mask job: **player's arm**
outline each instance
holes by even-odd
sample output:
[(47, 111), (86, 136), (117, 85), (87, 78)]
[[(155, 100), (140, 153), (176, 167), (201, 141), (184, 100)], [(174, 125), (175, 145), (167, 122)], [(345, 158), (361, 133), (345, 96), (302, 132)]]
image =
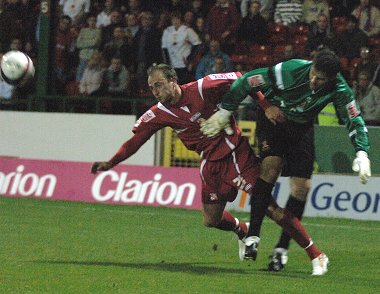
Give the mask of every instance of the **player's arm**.
[(345, 89), (344, 91), (338, 92), (337, 98), (334, 102), (336, 108), (339, 116), (345, 124), (349, 132), (349, 136), (356, 153), (356, 157), (353, 162), (352, 167), (353, 171), (358, 173), (360, 182), (364, 184), (366, 183), (371, 175), (370, 162), (368, 155), (369, 148), (368, 131), (361, 115), (359, 106), (353, 95), (351, 89)]
[(128, 158), (138, 151), (139, 148), (150, 138), (152, 134), (149, 130), (145, 130), (137, 133), (122, 145), (113, 157), (109, 161), (99, 162), (94, 162), (91, 168), (91, 174), (95, 174), (100, 171), (106, 171), (113, 168), (115, 166)]
[(213, 137), (217, 135), (221, 130), (226, 129), (230, 130), (229, 125), (230, 119), (232, 112), (236, 110), (242, 100), (249, 94), (249, 88), (244, 85), (248, 83), (246, 79), (248, 73), (234, 81), (227, 91), (222, 100), (218, 111), (205, 121), (201, 122), (201, 130), (205, 135), (209, 137)]

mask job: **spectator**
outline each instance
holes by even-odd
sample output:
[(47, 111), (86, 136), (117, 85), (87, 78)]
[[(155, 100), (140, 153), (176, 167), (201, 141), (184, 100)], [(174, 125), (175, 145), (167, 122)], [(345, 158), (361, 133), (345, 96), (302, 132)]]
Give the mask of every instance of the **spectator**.
[(162, 34), (165, 29), (171, 25), (171, 17), (169, 12), (167, 11), (163, 11), (159, 14), (159, 17), (156, 28), (161, 32), (161, 36)]
[(111, 23), (108, 25), (102, 28), (102, 39), (101, 50), (102, 50), (106, 43), (110, 42), (113, 37), (114, 30), (117, 26), (118, 27), (124, 28), (125, 26), (121, 13), (118, 9), (113, 9), (111, 13)]
[(207, 51), (209, 44), (210, 40), (210, 36), (207, 32), (205, 26), (205, 21), (204, 17), (198, 17), (195, 22), (195, 24), (194, 31), (196, 32), (200, 39), (202, 43), (201, 47), (204, 47), (205, 50), (203, 51), (204, 53)]
[(10, 41), (11, 39), (24, 36), (25, 29), (24, 28), (23, 16), (24, 16), (22, 12), (21, 5), (18, 0), (8, 0), (8, 4), (4, 6), (2, 13), (0, 13), (0, 43), (2, 43), (5, 48), (9, 48)]
[(328, 19), (326, 15), (320, 14), (317, 19), (317, 23), (311, 27), (308, 33), (307, 37), (307, 41), (305, 47), (305, 51), (304, 53), (306, 57), (313, 57), (318, 49), (322, 47), (326, 47), (334, 51), (336, 50), (336, 36), (331, 30)]
[(73, 40), (70, 32), (71, 22), (71, 18), (65, 15), (60, 17), (56, 33), (55, 48), (54, 54), (53, 77), (53, 93), (62, 95), (66, 93), (64, 91), (66, 83), (68, 80), (68, 73), (70, 69), (68, 66), (69, 62), (69, 50)]
[(364, 46), (368, 45), (368, 38), (366, 34), (362, 30), (358, 28), (358, 21), (356, 17), (352, 15), (348, 15), (346, 18), (346, 25), (345, 30), (337, 35), (339, 47), (338, 45), (337, 49), (339, 57), (344, 57), (351, 61), (351, 60), (360, 56), (360, 48)]
[(301, 21), (308, 24), (316, 23), (318, 18), (318, 15), (322, 14), (326, 15), (329, 20), (330, 18), (329, 4), (327, 0), (304, 0), (302, 7), (302, 17)]
[(374, 37), (379, 35), (380, 31), (380, 10), (376, 7), (375, 6), (370, 4), (368, 0), (360, 0), (360, 5), (355, 8), (352, 13), (359, 21), (359, 28), (365, 32), (368, 36), (369, 37)]
[(248, 45), (253, 44), (257, 44), (261, 45), (266, 44), (269, 36), (268, 33), (268, 24), (266, 20), (261, 16), (260, 12), (261, 6), (260, 1), (256, 0), (250, 2), (248, 15), (243, 18), (242, 22), (239, 27), (237, 34), (237, 39), (240, 43), (242, 41), (248, 43)]
[(126, 14), (125, 17), (126, 27), (124, 28), (126, 35), (127, 39), (132, 41), (140, 27), (137, 15), (133, 13), (129, 13), (131, 14)]
[(119, 56), (115, 56), (111, 58), (111, 63), (106, 71), (104, 76), (104, 80), (106, 88), (106, 94), (113, 96), (122, 96), (129, 95), (129, 73), (126, 67), (122, 64), (122, 60)]
[(180, 85), (181, 84), (186, 83), (192, 80), (191, 71), (192, 59), (196, 54), (200, 44), (201, 44), (199, 37), (193, 29), (182, 24), (181, 16), (178, 12), (172, 13), (171, 19), (172, 25), (165, 29), (162, 36), (161, 44), (162, 50), (163, 48), (165, 62), (174, 67), (178, 75)]
[(360, 50), (360, 59), (356, 66), (355, 65), (353, 76), (355, 82), (359, 79), (359, 73), (363, 71), (365, 71), (369, 73), (371, 78), (372, 83), (378, 87), (380, 87), (380, 64), (373, 59), (373, 56), (370, 47), (366, 46), (362, 46)]
[(21, 0), (20, 3), (21, 7), (20, 8), (22, 17), (23, 25), (22, 40), (23, 38), (24, 43), (29, 42), (35, 43), (35, 39), (36, 27), (38, 18), (40, 11), (40, 1), (32, 0)]
[(184, 13), (183, 19), (183, 23), (184, 25), (194, 29), (195, 27), (195, 20), (193, 12), (189, 10)]
[[(344, 17), (350, 14), (353, 9), (353, 6), (351, 9), (349, 3), (354, 3), (354, 5), (355, 7), (357, 4), (355, 4), (356, 0), (354, 1), (347, 1), (335, 0), (331, 0), (329, 1), (330, 13), (330, 19), (332, 19), (335, 17)], [(357, 0), (358, 4), (359, 3), (359, 0)]]
[(372, 84), (371, 79), (371, 74), (365, 71), (361, 71), (358, 76), (358, 80), (354, 89), (355, 94), (360, 106), (362, 116), (367, 126), (380, 126), (380, 88)]
[[(126, 7), (125, 8), (122, 4), (121, 6), (121, 10), (126, 14), (134, 14), (138, 16), (143, 12), (143, 8), (140, 0), (128, 0), (128, 6)], [(123, 2), (127, 2), (125, 1), (120, 1)]]
[(173, 12), (180, 13), (178, 14), (184, 15), (184, 14), (189, 8), (189, 7), (186, 2), (188, 1), (174, 0), (170, 0), (169, 3), (166, 8), (168, 11)]
[(283, 53), (283, 58), (281, 59), (281, 63), (282, 62), (292, 59), (298, 59), (300, 58), (297, 54), (295, 50), (294, 45), (289, 43), (285, 45)]
[(81, 80), (83, 73), (92, 54), (100, 48), (101, 40), (101, 29), (96, 27), (96, 17), (93, 15), (87, 15), (87, 27), (81, 28), (78, 37), (76, 41), (76, 46), (79, 50), (79, 64), (77, 68), (76, 75), (76, 81), (78, 82)]
[(279, 0), (275, 6), (274, 15), (274, 22), (288, 26), (296, 23), (301, 21), (302, 15), (302, 4), (300, 0)]
[[(114, 56), (111, 61), (111, 65), (109, 67), (105, 72), (103, 81), (105, 86), (105, 91), (107, 96), (118, 97), (124, 97), (130, 95), (130, 75), (126, 67), (122, 63), (122, 59), (118, 56)], [(125, 103), (119, 101), (115, 101), (105, 100), (102, 106), (102, 112), (107, 113), (119, 114), (124, 113), (130, 113), (130, 105), (125, 106)]]
[[(231, 72), (233, 71), (233, 65), (229, 56), (225, 53), (221, 51), (219, 41), (215, 40), (210, 41), (209, 49), (208, 53), (202, 57), (199, 63), (196, 68), (195, 78), (198, 79), (202, 78), (205, 76), (213, 73), (224, 72), (224, 71)], [(223, 62), (222, 63), (225, 69), (222, 71), (216, 67), (216, 61), (220, 62), (220, 59), (216, 59), (217, 57), (221, 58)]]
[(59, 4), (61, 7), (62, 12), (61, 15), (66, 15), (70, 17), (72, 22), (72, 25), (80, 27), (85, 21), (86, 14), (90, 11), (91, 0), (59, 0)]
[(234, 42), (236, 41), (235, 37), (241, 21), (241, 17), (235, 5), (231, 4), (229, 0), (218, 0), (212, 7), (207, 15), (206, 22), (206, 29), (210, 35), (210, 39), (214, 39), (219, 41), (223, 50), (228, 54), (232, 53), (234, 49)]
[(97, 16), (96, 26), (101, 29), (111, 24), (111, 14), (112, 10), (114, 7), (114, 0), (105, 0), (104, 4), (104, 8)]
[[(273, 0), (260, 0), (261, 7), (260, 9), (260, 13), (266, 20), (267, 21), (271, 21), (272, 19), (274, 6), (273, 8)], [(243, 18), (247, 16), (249, 11), (249, 7), (252, 0), (241, 0), (240, 9), (242, 19)]]
[(197, 19), (199, 17), (206, 17), (207, 11), (206, 13), (206, 9), (202, 0), (192, 0), (191, 2), (191, 6), (189, 11), (190, 11), (193, 13), (194, 17), (194, 19)]
[(147, 78), (146, 69), (154, 63), (161, 63), (162, 59), (161, 44), (161, 34), (159, 30), (154, 26), (154, 15), (150, 12), (143, 12), (141, 15), (141, 26), (134, 39), (132, 43), (132, 51), (134, 55), (133, 59), (134, 63), (134, 68), (136, 72), (137, 76), (137, 87), (140, 89), (146, 88), (146, 84)]
[(96, 50), (91, 56), (88, 62), (81, 80), (79, 84), (79, 90), (80, 94), (87, 96), (91, 96), (102, 95), (104, 89), (102, 89), (103, 82), (103, 77), (106, 67), (106, 62), (101, 53)]
[(103, 55), (107, 62), (111, 62), (111, 60), (114, 56), (119, 55), (122, 60), (124, 65), (130, 65), (132, 61), (131, 58), (131, 47), (129, 43), (127, 37), (126, 39), (124, 28), (119, 26), (115, 26), (117, 27), (114, 27), (113, 36), (112, 40), (111, 40), (106, 44), (105, 45), (103, 51), (102, 50)]
[(23, 51), (23, 42), (21, 38), (13, 38), (10, 43), (9, 50)]

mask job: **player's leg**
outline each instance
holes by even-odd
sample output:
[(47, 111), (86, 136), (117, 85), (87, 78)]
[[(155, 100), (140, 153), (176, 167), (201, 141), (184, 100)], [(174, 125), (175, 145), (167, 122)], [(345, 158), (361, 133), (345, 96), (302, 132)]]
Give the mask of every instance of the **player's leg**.
[(209, 204), (203, 204), (204, 224), (206, 227), (210, 227), (215, 228), (226, 231), (231, 231), (235, 232), (240, 239), (244, 238), (247, 232), (247, 225), (227, 211), (224, 210), (226, 203), (219, 202), (221, 203)]
[[(291, 124), (287, 130), (287, 132), (291, 143), (289, 146), (285, 156), (287, 164), (285, 170), (287, 176), (291, 176), (290, 183), (291, 192), (287, 201), (285, 208), (299, 219), (301, 219), (304, 211), (308, 193), (311, 187), (311, 178), (313, 170), (313, 165), (315, 158), (314, 135), (314, 129), (312, 124)], [(284, 231), (282, 231), (279, 240), (272, 253), (271, 260), (267, 268), (272, 271), (278, 271), (283, 269), (288, 260), (288, 250), (291, 237)]]
[[(310, 190), (311, 185), (311, 181), (310, 179), (295, 177), (290, 177), (290, 190), (291, 192), (288, 199), (286, 203), (285, 209), (292, 213), (296, 217), (301, 220), (305, 207), (307, 196)], [(281, 248), (288, 249), (291, 237), (283, 231), (275, 248)]]
[(273, 198), (272, 198), (267, 211), (267, 215), (279, 225), (280, 225), (287, 234), (296, 241), (298, 245), (304, 249), (312, 262), (313, 270), (313, 275), (324, 275), (327, 271), (328, 259), (326, 255), (314, 244), (303, 225), (297, 217), (287, 210), (279, 207)]
[(260, 240), (260, 232), (263, 219), (272, 196), (272, 190), (277, 179), (281, 171), (283, 162), (282, 157), (285, 144), (281, 125), (275, 126), (266, 118), (264, 112), (259, 110), (257, 114), (257, 135), (259, 143), (260, 153), (262, 160), (260, 167), (260, 175), (255, 184), (251, 194), (250, 205), (251, 203), (250, 224), (246, 240), (246, 259), (256, 259), (257, 251), (257, 247)]
[(272, 190), (281, 170), (282, 164), (282, 158), (275, 156), (268, 156), (263, 159), (260, 169), (260, 177), (256, 182), (252, 191), (250, 202), (251, 206), (250, 217), (250, 224), (245, 243), (246, 243), (245, 259), (251, 259), (256, 260), (258, 244), (260, 240), (260, 235), (262, 223), (266, 213), (267, 208), (272, 198)]
[(246, 235), (247, 231), (247, 227), (245, 223), (241, 222), (230, 213), (224, 210), (226, 205), (227, 201), (233, 201), (237, 195), (237, 188), (231, 186), (226, 178), (230, 178), (225, 174), (229, 172), (229, 161), (233, 162), (232, 158), (227, 158), (217, 161), (209, 161), (203, 160), (201, 166), (200, 172), (202, 180), (202, 198), (204, 218), (204, 226), (211, 227), (227, 231), (234, 231), (241, 240)]

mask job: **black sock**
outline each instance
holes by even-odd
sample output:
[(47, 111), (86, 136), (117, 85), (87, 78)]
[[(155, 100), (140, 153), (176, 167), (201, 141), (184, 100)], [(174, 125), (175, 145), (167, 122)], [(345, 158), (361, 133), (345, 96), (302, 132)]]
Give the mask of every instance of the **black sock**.
[(266, 214), (266, 211), (270, 202), (273, 196), (271, 195), (274, 184), (268, 183), (263, 180), (260, 177), (255, 184), (252, 193), (250, 202), (251, 206), (250, 225), (247, 236), (260, 236), (260, 233), (262, 222)]
[[(291, 195), (290, 195), (286, 204), (286, 205), (285, 209), (292, 213), (296, 217), (301, 220), (302, 218), (306, 202), (305, 201), (301, 201), (295, 198)], [(279, 241), (276, 246), (276, 248), (283, 248), (288, 249), (291, 238), (290, 236), (283, 231), (282, 232)]]

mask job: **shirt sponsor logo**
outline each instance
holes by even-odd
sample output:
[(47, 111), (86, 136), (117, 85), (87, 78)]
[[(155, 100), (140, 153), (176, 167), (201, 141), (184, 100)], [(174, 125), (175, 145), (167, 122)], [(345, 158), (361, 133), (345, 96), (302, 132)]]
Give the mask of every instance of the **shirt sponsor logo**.
[(352, 101), (346, 105), (347, 112), (350, 119), (352, 119), (358, 116), (359, 114), (359, 110), (357, 109), (355, 101)]
[(255, 76), (248, 77), (247, 80), (250, 86), (253, 87), (257, 87), (265, 84), (265, 83), (264, 79), (262, 75), (253, 75)]
[(237, 79), (237, 75), (233, 72), (229, 73), (219, 74), (210, 74), (209, 77), (211, 80), (222, 80), (235, 79), (235, 80)]

